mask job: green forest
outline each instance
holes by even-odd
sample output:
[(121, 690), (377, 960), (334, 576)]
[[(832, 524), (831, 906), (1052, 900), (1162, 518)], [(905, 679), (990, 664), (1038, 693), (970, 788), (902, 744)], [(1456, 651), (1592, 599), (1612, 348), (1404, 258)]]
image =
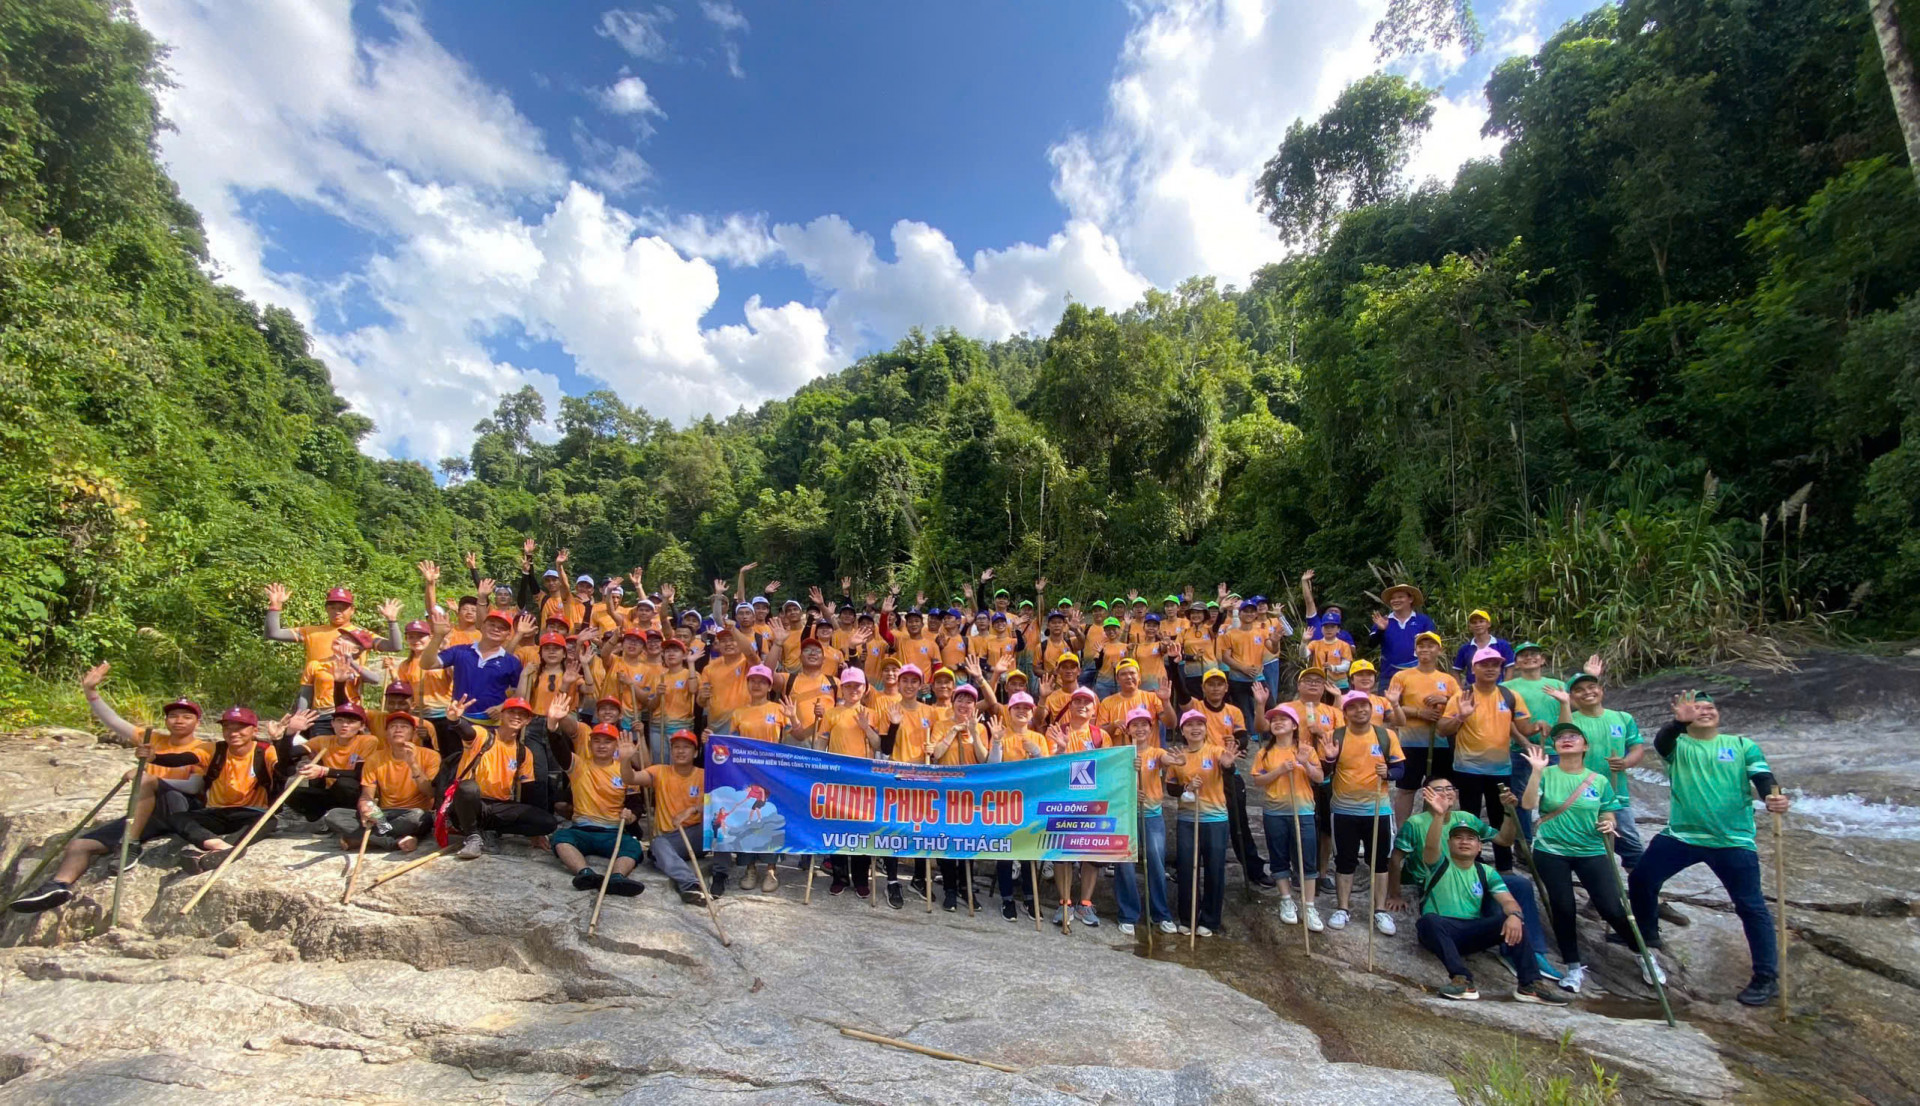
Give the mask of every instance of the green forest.
[(501, 403), (465, 456), (426, 464), (368, 458), (358, 447), (373, 425), (339, 398), (295, 317), (211, 280), (200, 224), (156, 159), (164, 53), (118, 2), (38, 0), (0, 5), (0, 715), (34, 715), (83, 662), (113, 659), (123, 689), (290, 702), (297, 657), (260, 640), (263, 583), (292, 586), (291, 621), (316, 616), (327, 585), (422, 603), (414, 561), (477, 551), (488, 574), (512, 575), (523, 535), (597, 576), (644, 566), (648, 583), (690, 586), (758, 560), (754, 582), (898, 584), (942, 596), (987, 568), (1016, 591), (1046, 576), (1052, 596), (1215, 586), (1280, 596), (1310, 567), (1320, 596), (1365, 609), (1383, 574), (1422, 583), (1444, 628), (1474, 605), (1496, 610), (1503, 631), (1547, 640), (1560, 655), (1602, 646), (1622, 673), (1756, 655), (1816, 634), (1894, 637), (1920, 627), (1920, 205), (1866, 3), (1851, 0), (1636, 0), (1598, 7), (1486, 82), (1499, 159), (1469, 163), (1451, 185), (1407, 186), (1398, 172), (1430, 121), (1433, 91), (1383, 73), (1351, 85), (1327, 114), (1277, 135), (1261, 188), (1276, 233), (1300, 248), (1240, 288), (1196, 278), (1117, 313), (1069, 303), (1051, 332), (994, 343), (921, 332), (758, 409), (677, 427), (602, 390), (546, 406), (530, 389)]

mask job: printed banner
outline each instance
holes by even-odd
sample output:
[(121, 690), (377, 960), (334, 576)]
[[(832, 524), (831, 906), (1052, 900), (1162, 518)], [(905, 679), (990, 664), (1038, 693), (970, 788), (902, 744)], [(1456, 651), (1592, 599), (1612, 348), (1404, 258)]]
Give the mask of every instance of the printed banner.
[(1136, 858), (1137, 781), (1131, 747), (964, 767), (874, 761), (739, 737), (715, 735), (708, 746), (703, 841), (707, 849), (741, 853), (862, 854), (982, 860), (1074, 860), (1129, 863)]

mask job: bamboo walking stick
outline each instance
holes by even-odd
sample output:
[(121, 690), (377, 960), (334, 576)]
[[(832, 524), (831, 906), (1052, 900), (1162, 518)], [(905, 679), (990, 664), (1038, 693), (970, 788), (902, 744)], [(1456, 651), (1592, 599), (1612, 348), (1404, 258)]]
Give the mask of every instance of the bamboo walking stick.
[(712, 922), (723, 947), (730, 947), (730, 942), (718, 917), (713, 898), (700, 865), (698, 855), (691, 847), (690, 841), (686, 835), (684, 823), (675, 825), (687, 853), (690, 864), (694, 870)]
[[(1311, 942), (1306, 912), (1312, 902), (1312, 885), (1304, 874), (1305, 858), (1296, 783), (1290, 767), (1288, 775), (1288, 786), (1290, 810), (1294, 841), (1294, 852), (1292, 877), (1301, 899), (1301, 912), (1300, 924), (1303, 940), (1303, 951), (1311, 957)], [(1297, 764), (1297, 747), (1295, 758)]]
[(1153, 954), (1153, 937), (1154, 922), (1151, 906), (1150, 869), (1147, 861), (1145, 845), (1145, 816), (1143, 811), (1139, 811), (1137, 837), (1136, 841), (1139, 854), (1141, 870), (1140, 889), (1140, 898), (1142, 910), (1142, 929), (1145, 934), (1146, 949), (1149, 959)]
[(285, 803), (307, 781), (302, 777), (297, 777), (249, 828), (238, 844), (226, 852), (210, 878), (178, 912), (183, 916), (189, 913), (224, 876), (240, 853), (244, 851), (262, 829)]
[(807, 874), (803, 906), (810, 906), (815, 869), (820, 862), (818, 857), (809, 858), (807, 869)]
[(623, 804), (620, 809), (616, 826), (616, 834), (607, 865), (602, 877), (591, 916), (588, 931), (589, 938), (596, 935), (598, 922), (602, 908), (613, 873), (614, 866), (618, 859), (624, 831), (626, 809)]
[(1376, 791), (1376, 801), (1374, 805), (1367, 862), (1369, 866), (1369, 908), (1367, 954), (1367, 969), (1370, 974), (1374, 968), (1373, 948), (1378, 922), (1374, 916), (1378, 911), (1379, 866), (1378, 857), (1381, 816), (1378, 809), (1385, 803), (1385, 779), (1379, 781)]
[(1196, 947), (1198, 931), (1197, 914), (1201, 868), (1200, 799), (1196, 791), (1194, 805), (1194, 824), (1192, 861), (1191, 870), (1189, 944), (1190, 952)]
[(9, 898), (7, 905), (36, 886), (40, 876), (63, 854), (66, 847), (105, 807), (128, 781), (123, 777), (69, 830), (58, 839), (41, 858), (23, 882), (16, 887), (17, 893)]
[(1034, 922), (1037, 933), (1043, 933), (1043, 928), (1039, 916), (1040, 902), (1039, 861), (1032, 860), (1026, 862), (1031, 878)]
[[(137, 760), (133, 785), (130, 791), (125, 825), (124, 825), (109, 912), (108, 929), (116, 928), (124, 881), (124, 874), (130, 862), (132, 844), (135, 836), (133, 824), (145, 771), (145, 763)], [(145, 735), (147, 742), (151, 742), (153, 731), (149, 727)], [(155, 799), (157, 805), (157, 793)]]
[(974, 899), (974, 878), (972, 861), (967, 859), (964, 863), (964, 892), (970, 919), (976, 916), (976, 910)]
[(1606, 839), (1608, 854), (1622, 909), (1625, 913), (1645, 973), (1652, 981), (1664, 1015), (1670, 1028), (1678, 1027), (1666, 991), (1651, 951), (1646, 945), (1626, 892), (1626, 887), (1615, 848), (1615, 841), (1612, 835), (1603, 835)]
[(449, 846), (408, 862), (393, 870), (377, 877), (369, 885), (369, 891), (414, 870), (425, 866), (447, 855), (452, 850)]
[(935, 1049), (898, 1039), (841, 1026), (837, 1027), (840, 1033), (851, 1038), (898, 1048), (939, 1059), (973, 1064), (1004, 1072), (1018, 1074), (1020, 1069), (1010, 1066)]
[(348, 876), (341, 900), (342, 905), (349, 904), (356, 890), (363, 866), (373, 827), (370, 825), (363, 828), (363, 834), (352, 866)]
[[(1788, 933), (1785, 892), (1786, 888), (1786, 872), (1783, 839), (1783, 813), (1771, 812), (1776, 884), (1777, 916), (1778, 976), (1780, 1000), (1779, 1019), (1784, 1020), (1790, 1016), (1790, 1004), (1787, 967)], [(1778, 797), (1782, 790), (1776, 785), (1770, 793)]]

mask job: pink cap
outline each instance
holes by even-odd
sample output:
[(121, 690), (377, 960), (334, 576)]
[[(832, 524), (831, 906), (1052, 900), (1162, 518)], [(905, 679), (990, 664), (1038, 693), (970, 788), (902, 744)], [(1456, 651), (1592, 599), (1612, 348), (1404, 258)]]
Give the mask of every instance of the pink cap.
[(1270, 708), (1267, 712), (1267, 716), (1270, 720), (1276, 715), (1283, 715), (1291, 719), (1297, 729), (1302, 723), (1298, 710), (1291, 703), (1286, 704), (1280, 704)]
[(906, 664), (901, 667), (898, 673), (898, 678), (904, 679), (906, 676), (911, 675), (924, 680), (925, 677), (923, 672), (917, 665), (911, 664)]
[(1073, 691), (1069, 698), (1069, 702), (1082, 698), (1096, 702), (1098, 701), (1098, 696), (1092, 689), (1082, 686)]
[(979, 690), (971, 685), (962, 684), (954, 690), (954, 696), (956, 699), (962, 696), (966, 696), (977, 700), (980, 696)]
[(764, 665), (753, 665), (747, 671), (746, 676), (749, 678), (757, 677), (765, 679), (770, 683), (775, 679), (772, 670), (768, 667)]
[(867, 681), (866, 675), (862, 669), (850, 667), (842, 671), (839, 677), (839, 682), (844, 683), (865, 685)]
[(1016, 692), (1009, 697), (1006, 705), (1008, 709), (1018, 706), (1035, 707), (1035, 701), (1030, 695), (1024, 692)]
[(1476, 664), (1489, 660), (1496, 660), (1505, 663), (1505, 657), (1499, 650), (1490, 646), (1483, 646), (1473, 654), (1471, 663)]
[(1128, 725), (1137, 720), (1153, 721), (1156, 713), (1144, 707), (1136, 707), (1127, 713), (1123, 724)]
[(1180, 716), (1179, 723), (1183, 728), (1187, 722), (1196, 720), (1204, 722), (1207, 720), (1207, 715), (1196, 709), (1190, 709)]
[(1349, 692), (1341, 698), (1342, 708), (1358, 703), (1372, 704), (1371, 696), (1363, 691), (1354, 690)]

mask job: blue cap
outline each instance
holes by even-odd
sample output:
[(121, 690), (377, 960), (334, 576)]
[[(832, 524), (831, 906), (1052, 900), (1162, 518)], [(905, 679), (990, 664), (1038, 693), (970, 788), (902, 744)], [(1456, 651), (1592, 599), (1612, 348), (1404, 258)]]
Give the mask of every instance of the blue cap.
[(1161, 621), (1161, 617), (1157, 614), (1153, 613), (1149, 613), (1144, 616), (1143, 622), (1158, 623)]
[(1321, 616), (1321, 624), (1332, 625), (1339, 625), (1342, 620), (1339, 610), (1330, 610)]

